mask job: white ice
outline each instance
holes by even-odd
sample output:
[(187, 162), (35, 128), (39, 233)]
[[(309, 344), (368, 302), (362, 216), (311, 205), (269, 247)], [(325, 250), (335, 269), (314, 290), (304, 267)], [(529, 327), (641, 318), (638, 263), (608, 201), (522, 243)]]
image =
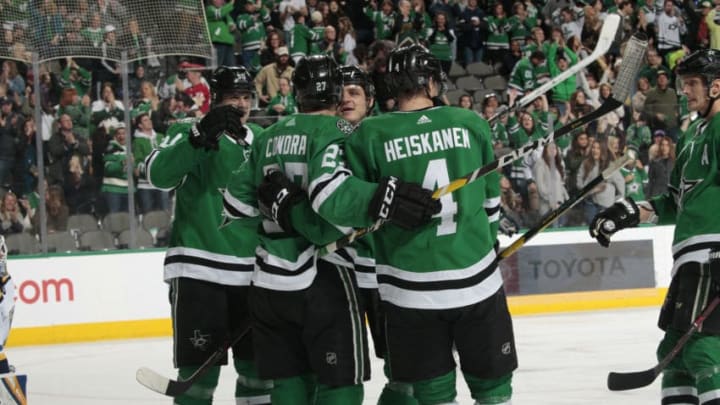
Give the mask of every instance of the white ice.
[[(546, 315), (516, 316), (514, 322), (520, 365), (514, 376), (514, 405), (552, 405), (617, 404), (650, 405), (660, 403), (659, 378), (650, 386), (633, 391), (611, 392), (605, 386), (608, 371), (638, 371), (648, 369), (656, 364), (655, 349), (662, 333), (656, 327), (658, 308), (636, 308), (630, 309)], [(19, 373), (28, 373), (29, 404), (34, 405), (129, 405), (170, 404), (170, 399), (145, 388), (134, 381), (137, 367), (147, 366), (165, 375), (174, 377), (171, 361), (171, 338), (156, 338), (89, 343), (7, 348), (8, 357)], [(215, 397), (216, 404), (233, 404), (233, 370), (224, 367)], [(373, 360), (373, 380), (365, 384), (366, 404), (375, 404), (383, 384), (381, 361)], [(458, 378), (458, 403), (473, 404), (463, 380)]]

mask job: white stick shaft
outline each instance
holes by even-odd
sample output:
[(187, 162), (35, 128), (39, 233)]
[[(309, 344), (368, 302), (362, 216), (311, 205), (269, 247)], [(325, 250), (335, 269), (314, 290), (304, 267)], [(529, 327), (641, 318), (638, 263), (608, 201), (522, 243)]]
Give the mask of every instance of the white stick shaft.
[[(620, 23), (620, 16), (616, 14), (610, 14), (605, 18), (601, 32), (596, 47), (588, 57), (582, 59), (576, 64), (571, 66), (560, 74), (524, 96), (509, 110), (511, 111), (517, 111), (530, 104), (534, 100), (592, 63), (608, 52), (614, 39)], [(497, 114), (489, 120), (492, 122), (500, 115)]]

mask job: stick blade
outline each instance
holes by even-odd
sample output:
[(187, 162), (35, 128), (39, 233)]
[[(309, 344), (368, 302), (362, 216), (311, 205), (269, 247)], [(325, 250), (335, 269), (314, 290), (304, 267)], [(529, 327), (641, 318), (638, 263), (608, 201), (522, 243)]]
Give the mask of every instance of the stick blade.
[(644, 371), (623, 373), (611, 372), (608, 375), (607, 385), (609, 390), (614, 391), (621, 391), (635, 389), (650, 385), (656, 378), (658, 374), (654, 368)]
[(170, 381), (169, 379), (146, 367), (142, 367), (137, 370), (136, 375), (136, 380), (142, 385), (146, 387), (151, 390), (161, 394), (166, 395)]

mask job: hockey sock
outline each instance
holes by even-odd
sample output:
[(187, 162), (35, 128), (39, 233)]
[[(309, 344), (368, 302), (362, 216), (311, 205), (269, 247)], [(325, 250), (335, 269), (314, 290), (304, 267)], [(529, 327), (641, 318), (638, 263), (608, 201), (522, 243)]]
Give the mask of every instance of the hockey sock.
[(265, 404), (270, 404), (270, 391), (272, 387), (272, 381), (263, 380), (258, 377), (257, 371), (254, 362), (250, 361), (234, 359), (234, 366), (238, 376), (236, 382), (235, 397), (238, 404), (256, 405)]
[(318, 384), (315, 405), (362, 405), (364, 394), (363, 384), (358, 384), (349, 386), (331, 387), (324, 384)]
[(383, 368), (384, 373), (388, 380), (384, 387), (378, 400), (378, 405), (418, 405), (418, 401), (413, 396), (413, 389), (412, 384), (393, 381), (391, 377), (389, 366), (387, 360)]
[(273, 387), (271, 391), (271, 403), (274, 405), (308, 405), (312, 403), (312, 399), (315, 391), (315, 381), (314, 376), (310, 375), (300, 376), (273, 380)]
[[(180, 405), (211, 405), (215, 389), (218, 383), (220, 371), (220, 365), (212, 368), (202, 376), (190, 388), (187, 392), (175, 398), (175, 404)], [(179, 377), (183, 379), (187, 378), (197, 370), (197, 367), (179, 367)]]
[(413, 383), (414, 396), (420, 405), (431, 405), (438, 404), (453, 403), (457, 394), (455, 385), (456, 381), (456, 373), (453, 369), (452, 371), (444, 375), (430, 379)]
[(482, 379), (465, 373), (464, 376), (471, 393), (472, 398), (476, 400), (476, 404), (480, 405), (501, 404), (508, 404), (512, 395), (512, 388), (511, 383), (512, 377), (512, 373), (496, 379)]

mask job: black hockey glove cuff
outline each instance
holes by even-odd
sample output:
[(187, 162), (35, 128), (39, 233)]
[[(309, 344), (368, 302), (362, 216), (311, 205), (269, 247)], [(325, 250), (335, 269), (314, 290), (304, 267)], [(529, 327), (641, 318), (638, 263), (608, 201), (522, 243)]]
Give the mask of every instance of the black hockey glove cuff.
[(294, 232), (291, 221), (291, 210), (294, 205), (306, 198), (306, 194), (301, 188), (291, 181), (281, 172), (277, 170), (273, 170), (265, 175), (263, 183), (260, 184), (257, 191), (259, 208), (262, 214), (275, 222), (286, 232), (290, 233)]
[(220, 137), (225, 133), (238, 140), (243, 140), (246, 135), (246, 130), (241, 121), (244, 115), (243, 110), (232, 105), (224, 105), (212, 109), (197, 123), (192, 126), (189, 140), (191, 145), (196, 148), (204, 148), (207, 150), (217, 150), (218, 148)]
[(590, 235), (598, 241), (603, 247), (609, 247), (611, 236), (616, 232), (622, 229), (637, 226), (639, 222), (639, 208), (632, 198), (628, 197), (618, 201), (605, 210), (597, 214), (591, 222), (589, 229)]
[(375, 193), (372, 198), (368, 210), (369, 216), (375, 220), (386, 220), (402, 228), (409, 230), (418, 228), (430, 222), (433, 216), (441, 211), (441, 202), (432, 198), (432, 192), (415, 183), (408, 183), (391, 176), (382, 178)]

